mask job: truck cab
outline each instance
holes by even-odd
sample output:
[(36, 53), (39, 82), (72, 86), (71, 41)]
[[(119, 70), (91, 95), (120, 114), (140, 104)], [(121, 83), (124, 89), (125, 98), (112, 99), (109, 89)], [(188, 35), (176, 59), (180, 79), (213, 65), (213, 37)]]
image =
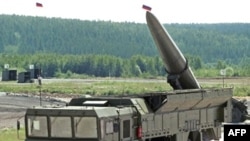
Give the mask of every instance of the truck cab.
[[(49, 108), (39, 107), (27, 109), (25, 117), (26, 135), (26, 141), (53, 141), (57, 140), (64, 141), (71, 141), (75, 140), (88, 141), (125, 141), (136, 140), (136, 126), (137, 122), (134, 116), (136, 112), (135, 108), (131, 107), (109, 107), (87, 106), (69, 106), (65, 107), (53, 107)], [(102, 101), (98, 101), (99, 103)]]

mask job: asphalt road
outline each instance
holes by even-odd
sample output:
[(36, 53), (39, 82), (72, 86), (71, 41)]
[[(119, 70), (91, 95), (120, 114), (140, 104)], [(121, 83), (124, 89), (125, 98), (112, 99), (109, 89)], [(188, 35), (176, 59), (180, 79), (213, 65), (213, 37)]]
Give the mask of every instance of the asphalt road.
[(0, 92), (0, 130), (6, 128), (12, 128), (16, 126), (16, 121), (19, 120), (23, 123), (23, 119), (26, 109), (34, 106), (47, 105), (65, 105), (66, 102), (61, 101), (54, 98), (45, 98), (43, 97), (40, 102), (40, 97), (36, 96), (32, 96), (24, 94), (17, 94), (19, 95), (9, 94), (9, 95), (4, 92)]

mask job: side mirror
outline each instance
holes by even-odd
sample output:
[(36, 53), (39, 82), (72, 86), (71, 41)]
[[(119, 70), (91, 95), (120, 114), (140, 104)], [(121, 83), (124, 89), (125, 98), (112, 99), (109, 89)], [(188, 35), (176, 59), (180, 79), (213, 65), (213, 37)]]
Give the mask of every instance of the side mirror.
[(21, 121), (17, 120), (17, 130), (20, 130), (20, 122)]

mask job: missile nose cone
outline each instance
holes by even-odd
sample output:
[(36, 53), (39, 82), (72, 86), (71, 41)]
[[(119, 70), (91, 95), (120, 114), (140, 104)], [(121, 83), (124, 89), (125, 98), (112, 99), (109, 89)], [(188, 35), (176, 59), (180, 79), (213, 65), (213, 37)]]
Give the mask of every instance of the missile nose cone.
[(155, 28), (161, 26), (160, 22), (158, 20), (151, 12), (147, 11), (146, 14), (146, 18), (147, 24), (151, 30), (155, 30), (152, 28)]
[(153, 38), (161, 56), (162, 57), (165, 64), (166, 70), (171, 73), (175, 73), (180, 71), (183, 70), (186, 65), (186, 61), (184, 57), (180, 52), (177, 46), (174, 42), (170, 35), (168, 33), (160, 23), (158, 20), (151, 12), (147, 11), (146, 16), (147, 24)]
[(185, 58), (173, 40), (170, 35), (165, 29), (161, 23), (158, 20), (151, 12), (147, 11), (146, 14), (146, 18), (147, 24), (155, 43), (163, 60), (166, 70), (169, 74), (170, 75), (178, 75), (180, 76), (179, 80), (181, 84), (183, 89), (192, 88), (199, 88), (199, 87), (198, 83), (193, 75), (191, 70), (189, 67)]
[(153, 14), (151, 12), (147, 11), (146, 13), (146, 17), (147, 23), (152, 22), (152, 19), (155, 18)]

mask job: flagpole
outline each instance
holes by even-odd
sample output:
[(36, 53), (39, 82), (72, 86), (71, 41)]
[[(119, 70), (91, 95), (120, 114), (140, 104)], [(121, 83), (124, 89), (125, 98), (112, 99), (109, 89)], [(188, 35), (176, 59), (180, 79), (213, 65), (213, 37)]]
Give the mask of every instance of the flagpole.
[[(41, 65), (40, 63), (40, 68), (38, 78), (37, 77), (38, 81), (38, 86), (39, 84), (38, 88), (39, 86), (40, 101), (40, 106), (42, 106), (42, 91), (41, 93), (42, 83), (41, 70)], [(36, 2), (36, 7), (41, 8), (43, 7), (43, 4), (39, 2)], [(38, 18), (38, 16), (35, 17)]]

